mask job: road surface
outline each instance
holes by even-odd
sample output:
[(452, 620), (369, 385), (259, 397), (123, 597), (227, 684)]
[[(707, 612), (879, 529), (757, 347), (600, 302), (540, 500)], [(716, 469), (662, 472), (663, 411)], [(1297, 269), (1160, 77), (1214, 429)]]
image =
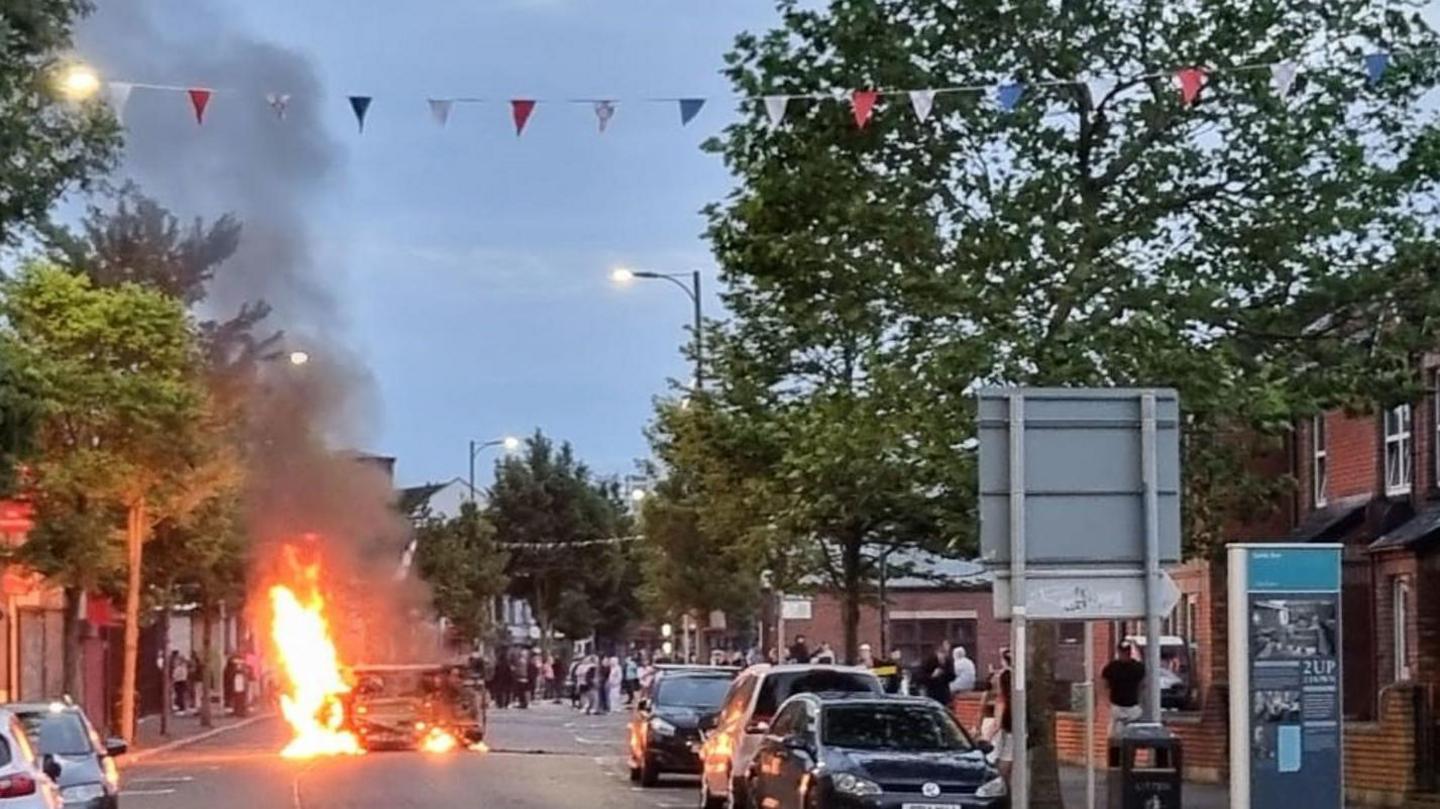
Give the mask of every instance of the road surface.
[(137, 763), (122, 770), (122, 809), (327, 809), (517, 809), (589, 806), (601, 809), (688, 809), (696, 804), (696, 780), (688, 777), (667, 777), (657, 788), (642, 790), (630, 784), (624, 756), (624, 715), (587, 717), (564, 707), (546, 704), (523, 710), (491, 711), (490, 752), (437, 755), (403, 752), (374, 753), (359, 757), (290, 762), (275, 755), (287, 737), (279, 719), (266, 720)]

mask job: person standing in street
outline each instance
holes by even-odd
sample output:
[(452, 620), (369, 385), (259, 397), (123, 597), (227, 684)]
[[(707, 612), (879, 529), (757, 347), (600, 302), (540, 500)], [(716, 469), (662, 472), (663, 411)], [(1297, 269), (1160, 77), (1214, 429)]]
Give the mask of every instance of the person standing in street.
[(169, 673), (172, 689), (172, 700), (176, 715), (186, 715), (188, 708), (189, 670), (189, 661), (177, 650), (173, 650), (169, 662)]
[(836, 661), (836, 656), (833, 650), (827, 642), (822, 642), (812, 659), (813, 663), (820, 664), (833, 665)]
[(1146, 674), (1145, 664), (1133, 657), (1134, 647), (1129, 641), (1119, 643), (1116, 658), (1107, 663), (1101, 672), (1101, 678), (1105, 682), (1110, 706), (1110, 735), (1114, 737), (1122, 734), (1125, 726), (1140, 719), (1142, 715), (1140, 704), (1140, 690)]
[(807, 664), (811, 662), (811, 655), (804, 635), (797, 635), (794, 642), (789, 648), (787, 655), (787, 660), (792, 663)]
[(950, 684), (951, 695), (972, 691), (976, 688), (977, 675), (975, 663), (968, 655), (966, 648), (962, 646), (956, 646), (952, 655), (954, 678)]
[(516, 652), (511, 662), (511, 694), (519, 709), (527, 709), (530, 695), (530, 668), (527, 651)]
[(625, 659), (623, 668), (624, 676), (622, 683), (625, 694), (625, 704), (628, 708), (633, 705), (636, 693), (639, 688), (639, 669), (638, 654), (631, 654)]
[(611, 707), (609, 703), (610, 689), (610, 680), (615, 675), (609, 664), (609, 659), (601, 656), (596, 665), (597, 675), (595, 679), (596, 709), (597, 714), (608, 714)]
[(955, 676), (949, 641), (944, 641), (936, 647), (933, 653), (922, 661), (916, 670), (915, 681), (922, 694), (944, 705), (948, 705), (950, 698), (950, 684)]

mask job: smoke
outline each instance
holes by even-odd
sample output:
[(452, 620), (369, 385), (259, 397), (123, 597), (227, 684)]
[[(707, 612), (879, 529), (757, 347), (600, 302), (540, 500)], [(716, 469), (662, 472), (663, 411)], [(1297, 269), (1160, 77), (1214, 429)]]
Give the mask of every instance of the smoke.
[[(303, 349), (313, 359), (303, 367), (271, 362), (263, 368), (252, 406), (248, 509), (259, 566), (257, 581), (273, 574), (276, 546), (308, 533), (318, 535), (330, 581), (366, 592), (368, 614), (406, 615), (424, 601), (422, 593), (400, 589), (392, 580), (406, 541), (408, 525), (392, 510), (393, 483), (383, 468), (339, 453), (363, 440), (374, 406), (373, 385), (361, 362), (346, 349), (342, 313), (335, 292), (342, 279), (336, 268), (318, 263), (314, 246), (315, 213), (337, 182), (337, 146), (319, 120), (325, 97), (317, 72), (305, 56), (250, 35), (211, 0), (107, 0), (77, 30), (77, 49), (109, 80), (213, 89), (203, 127), (197, 125), (186, 93), (136, 87), (123, 114), (127, 146), (119, 179), (136, 181), (141, 190), (185, 219), (235, 213), (244, 225), (238, 252), (217, 272), (205, 304), (209, 316), (228, 319), (245, 302), (264, 300), (274, 311), (259, 331), (285, 330), (287, 349)], [(283, 120), (266, 100), (270, 94), (289, 94)]]

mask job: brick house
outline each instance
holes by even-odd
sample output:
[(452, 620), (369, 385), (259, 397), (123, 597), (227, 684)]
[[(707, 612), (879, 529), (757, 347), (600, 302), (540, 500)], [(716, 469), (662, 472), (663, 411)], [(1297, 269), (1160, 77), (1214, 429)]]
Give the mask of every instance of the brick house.
[[(1000, 650), (1008, 645), (1008, 625), (994, 618), (990, 576), (980, 565), (967, 561), (946, 559), (919, 551), (898, 551), (891, 554), (886, 564), (893, 572), (885, 582), (884, 610), (878, 596), (861, 606), (858, 629), (859, 643), (869, 643), (873, 649), (899, 649), (907, 665), (915, 664), (943, 640), (966, 647), (982, 679), (987, 669), (1000, 666)], [(781, 612), (785, 619), (766, 628), (786, 643), (804, 634), (812, 651), (822, 642), (828, 642), (840, 657), (844, 655), (842, 601), (838, 594), (823, 589), (801, 596), (784, 596)]]

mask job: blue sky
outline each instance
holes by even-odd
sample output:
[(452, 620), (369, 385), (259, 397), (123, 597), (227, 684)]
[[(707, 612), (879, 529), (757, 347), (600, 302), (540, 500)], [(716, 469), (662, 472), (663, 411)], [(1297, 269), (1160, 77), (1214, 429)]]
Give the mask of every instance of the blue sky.
[[(690, 315), (689, 302), (677, 288), (651, 281), (620, 290), (608, 281), (609, 268), (620, 264), (673, 271), (705, 269), (708, 311), (719, 314), (700, 207), (723, 197), (732, 185), (719, 160), (700, 152), (700, 143), (734, 118), (730, 89), (718, 70), (736, 32), (770, 27), (776, 19), (771, 0), (427, 0), (417, 3), (358, 3), (353, 0), (211, 0), (214, 10), (170, 0), (152, 0), (154, 27), (166, 37), (202, 48), (222, 29), (291, 49), (309, 60), (321, 83), (321, 98), (293, 100), (318, 106), (334, 166), (302, 209), (338, 311), (339, 334), (372, 374), (378, 404), (359, 438), (368, 448), (397, 456), (402, 484), (465, 474), (467, 441), (536, 429), (570, 441), (597, 472), (624, 474), (648, 451), (641, 431), (667, 379), (690, 376), (679, 349)], [(243, 174), (254, 155), (232, 158), (202, 141), (219, 134), (195, 130), (182, 96), (143, 98), (138, 90), (127, 109), (133, 150), (144, 150), (139, 117), (162, 118), (179, 145), (167, 160), (205, 162), (196, 171)], [(130, 48), (148, 47), (102, 26), (128, 12), (106, 3), (81, 39), (113, 79), (183, 84), (224, 81), (204, 75), (190, 78), (182, 55), (162, 71), (136, 60)], [(505, 98), (613, 97), (623, 100), (606, 134), (597, 135), (594, 111), (587, 105), (541, 104), (521, 139), (515, 138)], [(457, 107), (443, 131), (428, 116), (426, 97), (476, 95), (499, 103)], [(639, 103), (654, 96), (716, 96), (689, 127), (681, 129), (675, 104)], [(374, 96), (364, 135), (357, 134), (344, 97), (350, 93)], [(231, 98), (217, 94), (205, 128), (224, 127)]]

